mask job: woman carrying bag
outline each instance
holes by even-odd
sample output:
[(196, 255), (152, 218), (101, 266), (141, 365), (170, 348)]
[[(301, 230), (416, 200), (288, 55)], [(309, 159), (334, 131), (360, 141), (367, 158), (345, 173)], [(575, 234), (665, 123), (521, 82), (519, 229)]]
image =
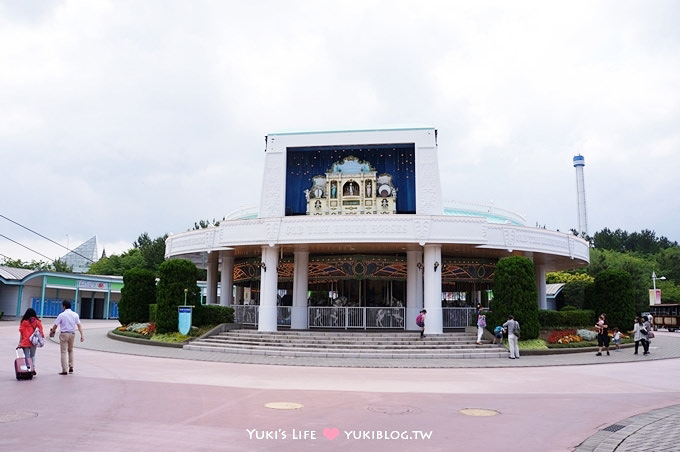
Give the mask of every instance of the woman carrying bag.
[(23, 349), (25, 357), (31, 359), (32, 373), (36, 376), (35, 365), (35, 358), (36, 348), (44, 343), (44, 334), (41, 320), (37, 318), (37, 314), (35, 310), (31, 308), (28, 308), (23, 316), (19, 326), (20, 338), (18, 347)]

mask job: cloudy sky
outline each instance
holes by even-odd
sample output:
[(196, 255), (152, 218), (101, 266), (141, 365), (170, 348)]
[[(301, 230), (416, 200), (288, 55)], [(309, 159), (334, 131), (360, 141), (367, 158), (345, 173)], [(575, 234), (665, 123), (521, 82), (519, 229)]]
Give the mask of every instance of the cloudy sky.
[(444, 199), (494, 204), (526, 215), (528, 225), (568, 231), (578, 225), (574, 155), (584, 155), (589, 233), (608, 227), (632, 232), (651, 228), (657, 235), (680, 241), (680, 29), (680, 3), (673, 1), (524, 2), (380, 1), (123, 1), (34, 1), (0, 0), (0, 159), (3, 193), (0, 211), (0, 255), (31, 261), (45, 258), (14, 243), (9, 238), (53, 259), (65, 254), (64, 249), (5, 219), (9, 218), (71, 249), (96, 234), (109, 255), (128, 250), (143, 231), (154, 237), (188, 230), (200, 219), (220, 219), (232, 210), (259, 203), (265, 135), (279, 131), (359, 128), (424, 123), (438, 128), (439, 157)]

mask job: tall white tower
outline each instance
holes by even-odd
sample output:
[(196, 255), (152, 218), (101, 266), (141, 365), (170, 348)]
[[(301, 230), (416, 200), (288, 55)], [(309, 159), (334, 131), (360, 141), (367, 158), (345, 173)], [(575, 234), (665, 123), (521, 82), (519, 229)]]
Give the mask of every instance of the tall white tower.
[(584, 156), (578, 155), (573, 157), (573, 165), (576, 169), (577, 198), (578, 204), (578, 231), (581, 236), (584, 237), (588, 234), (586, 205), (584, 179), (584, 171), (583, 169), (585, 165)]

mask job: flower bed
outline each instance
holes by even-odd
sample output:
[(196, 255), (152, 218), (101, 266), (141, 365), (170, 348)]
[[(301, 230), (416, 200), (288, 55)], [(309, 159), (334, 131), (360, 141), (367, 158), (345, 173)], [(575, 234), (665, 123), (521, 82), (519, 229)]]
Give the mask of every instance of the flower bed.
[(548, 336), (547, 341), (550, 344), (565, 344), (584, 341), (583, 338), (577, 334), (576, 330), (570, 330), (560, 330), (554, 331)]
[(154, 322), (149, 322), (145, 323), (132, 323), (127, 325), (123, 325), (115, 329), (118, 332), (126, 332), (135, 333), (145, 337), (149, 338), (154, 335), (156, 326)]
[[(541, 337), (546, 341), (548, 348), (554, 348), (593, 347), (597, 346), (597, 334), (595, 331), (586, 329), (563, 329), (552, 331), (543, 331)], [(622, 332), (620, 334), (622, 345), (631, 341), (629, 335)], [(613, 337), (612, 331), (609, 331), (608, 336)]]
[(180, 343), (185, 342), (206, 333), (217, 325), (207, 325), (200, 328), (192, 326), (188, 335), (184, 335), (178, 332), (174, 332), (163, 334), (159, 334), (155, 332), (155, 323), (132, 323), (130, 324), (121, 326), (112, 330), (113, 334), (124, 336), (148, 339), (155, 342), (176, 343)]

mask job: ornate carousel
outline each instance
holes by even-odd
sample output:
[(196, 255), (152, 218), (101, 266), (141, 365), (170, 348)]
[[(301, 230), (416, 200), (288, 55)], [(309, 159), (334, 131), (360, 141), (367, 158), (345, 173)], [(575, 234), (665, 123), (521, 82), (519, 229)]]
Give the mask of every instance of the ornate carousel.
[(526, 227), (523, 216), (503, 209), (464, 203), (447, 203), (442, 200), (437, 157), (436, 129), (429, 127), (359, 131), (280, 133), (268, 135), (260, 209), (235, 211), (216, 227), (172, 235), (166, 241), (166, 258), (186, 258), (207, 271), (206, 303), (234, 306), (239, 322), (256, 325), (260, 331), (274, 331), (279, 328), (416, 329), (415, 317), (422, 308), (428, 309), (427, 334), (438, 334), (449, 328), (468, 326), (477, 303), (485, 304), (492, 295), (494, 270), (500, 257), (524, 255), (534, 260), (539, 308), (546, 308), (545, 272), (588, 265), (588, 243), (570, 234)]

